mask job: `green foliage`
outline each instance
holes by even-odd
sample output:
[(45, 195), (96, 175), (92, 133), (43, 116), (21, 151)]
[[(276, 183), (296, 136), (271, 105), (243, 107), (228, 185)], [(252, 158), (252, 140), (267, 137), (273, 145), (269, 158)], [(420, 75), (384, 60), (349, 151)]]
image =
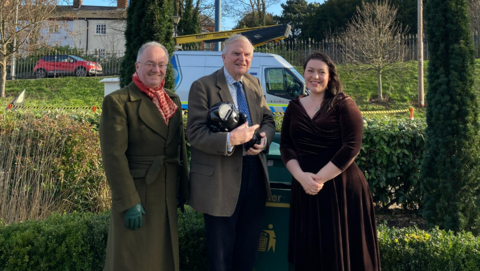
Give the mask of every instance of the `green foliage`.
[(203, 214), (196, 212), (189, 206), (185, 206), (185, 213), (178, 212), (179, 239), (180, 261), (180, 270), (189, 271), (203, 271), (207, 265), (207, 252)]
[(103, 270), (109, 215), (105, 213), (99, 215), (83, 213), (74, 213), (69, 215), (54, 214), (44, 221), (29, 221), (0, 226), (0, 269), (8, 271), (33, 270), (45, 271), (62, 270)]
[(186, 0), (185, 5), (185, 6), (181, 19), (179, 22), (178, 27), (178, 35), (188, 35), (193, 34), (200, 33), (200, 29), (199, 18), (198, 10), (194, 9), (193, 2), (193, 0)]
[(478, 195), (480, 187), (480, 145), (478, 132), (480, 128), (478, 115), (479, 109), (477, 94), (473, 88), (474, 80), (474, 53), (467, 11), (467, 3), (463, 0), (429, 0), (425, 6), (426, 30), (430, 58), (427, 77), (429, 84), (426, 99), (428, 105), (427, 109), (426, 150), (421, 171), (422, 183), (425, 194), (423, 203), (425, 208), (423, 214), (429, 227), (438, 226), (443, 229), (458, 231), (462, 230), (471, 231), (476, 234), (480, 234), (480, 199)]
[(408, 271), (412, 270), (433, 271), (458, 271), (462, 270), (475, 271), (480, 269), (480, 239), (471, 233), (462, 232), (454, 233), (451, 231), (448, 232), (435, 228), (429, 231), (425, 231), (414, 228), (394, 229), (382, 225), (378, 227), (378, 235), (382, 267), (382, 270), (389, 271)]
[[(76, 213), (67, 215), (55, 214), (43, 221), (29, 221), (0, 226), (0, 269), (8, 271), (46, 270), (83, 270), (103, 270), (109, 219), (109, 213), (96, 214)], [(378, 236), (382, 268), (386, 271), (408, 271), (412, 270), (433, 271), (477, 271), (480, 267), (480, 239), (469, 233), (461, 232), (457, 233), (449, 232), (436, 228), (429, 231), (425, 231), (414, 228), (394, 229), (381, 224), (378, 228)], [(180, 270), (187, 271), (205, 270), (206, 264), (206, 252), (203, 216), (188, 207), (185, 214), (179, 213), (179, 228)]]
[[(55, 163), (49, 164), (48, 172), (52, 182), (49, 186), (54, 187), (56, 192), (55, 202), (68, 204), (70, 210), (99, 212), (108, 209), (110, 204), (109, 188), (104, 175), (99, 144), (98, 127), (99, 115), (92, 113), (74, 114), (58, 111), (33, 112), (29, 111), (15, 111), (4, 114), (0, 120), (0, 131), (4, 134), (8, 134), (16, 130), (20, 130), (19, 136), (25, 137), (26, 133), (34, 135), (28, 138), (28, 142), (22, 142), (16, 145), (16, 149), (11, 150), (16, 159), (9, 165), (12, 169), (6, 168), (5, 170), (13, 170), (16, 165), (15, 161), (32, 158), (37, 164), (33, 165), (34, 169), (26, 172), (35, 172), (34, 168), (41, 168), (47, 161), (39, 161), (35, 157), (39, 155), (35, 148), (25, 148), (24, 144), (40, 145), (44, 149), (52, 149), (52, 155), (59, 158)], [(0, 135), (0, 146), (7, 143), (2, 141), (8, 138)], [(42, 140), (46, 138), (50, 138), (53, 133), (57, 140)], [(26, 174), (25, 179), (30, 175)]]
[[(109, 213), (105, 212), (98, 214), (88, 213), (54, 214), (44, 221), (29, 221), (4, 225), (0, 224), (0, 269), (7, 271), (37, 270), (41, 271), (64, 270), (78, 271), (91, 270), (103, 270), (108, 231)], [(203, 219), (203, 214), (195, 212), (191, 207), (187, 206), (184, 214), (179, 212), (179, 233), (180, 269), (186, 271), (205, 270), (206, 262), (206, 254), (205, 231)]]
[(245, 16), (240, 19), (235, 27), (235, 29), (247, 28), (265, 26), (274, 25), (276, 24), (273, 17), (273, 14), (269, 13), (266, 13), (263, 17), (263, 13), (255, 12), (250, 12), (246, 14), (245, 15)]
[(281, 16), (274, 16), (275, 21), (280, 24), (288, 24), (292, 27), (291, 31), (287, 40), (303, 40), (307, 39), (304, 32), (305, 27), (306, 29), (305, 20), (309, 13), (309, 11), (313, 10), (312, 5), (314, 4), (310, 4), (312, 8), (309, 8), (309, 5), (306, 0), (288, 0), (284, 3), (280, 4), (282, 8), (282, 12)]
[[(319, 41), (324, 39), (331, 38), (333, 33), (341, 34), (342, 33), (346, 25), (351, 19), (356, 11), (357, 7), (362, 5), (362, 2), (370, 3), (374, 3), (374, 0), (327, 0), (317, 7), (306, 17), (305, 22), (304, 36)], [(417, 8), (416, 10), (417, 0), (391, 0), (392, 5), (398, 8), (398, 17), (397, 21), (404, 26), (410, 26), (409, 33), (413, 34), (417, 32), (416, 24)]]
[[(131, 2), (127, 11), (127, 20), (125, 33), (126, 47), (125, 55), (122, 64), (120, 74), (120, 84), (123, 88), (131, 82), (131, 78), (135, 71), (135, 65), (138, 51), (143, 44), (150, 41), (155, 41), (160, 43), (166, 47), (170, 56), (172, 56), (174, 51), (173, 28), (173, 4), (172, 0), (136, 0)], [(174, 85), (173, 70), (171, 64), (168, 65), (165, 79), (166, 81), (165, 87), (172, 90)]]
[(425, 121), (411, 120), (398, 120), (385, 118), (383, 119), (368, 119), (364, 121), (364, 128), (362, 146), (360, 153), (356, 160), (357, 165), (364, 173), (368, 182), (378, 208), (382, 208), (386, 209), (394, 204), (410, 210), (417, 210), (421, 207), (422, 192), (420, 188), (420, 165), (423, 158), (424, 140), (423, 132), (426, 126)]

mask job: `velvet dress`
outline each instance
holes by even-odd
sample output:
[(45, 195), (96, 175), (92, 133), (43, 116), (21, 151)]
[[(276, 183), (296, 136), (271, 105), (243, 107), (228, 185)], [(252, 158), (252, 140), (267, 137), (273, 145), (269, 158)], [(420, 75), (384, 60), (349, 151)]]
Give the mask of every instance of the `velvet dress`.
[(285, 113), (281, 133), (281, 142), (280, 147), (282, 159), (285, 165), (290, 159), (296, 159), (304, 172), (316, 173), (330, 161), (342, 171), (338, 176), (327, 182), (316, 196), (307, 195), (300, 183), (292, 179), (289, 233), (289, 260), (295, 267), (295, 271), (320, 270), (330, 271), (341, 270), (366, 270), (371, 271), (380, 270), (380, 257), (372, 196), (367, 182), (363, 174), (353, 161), (360, 151), (363, 132), (363, 122), (361, 114), (355, 102), (342, 92), (338, 94), (335, 105), (328, 110), (326, 104), (328, 100), (324, 101), (320, 110), (311, 119), (297, 97), (290, 102)]

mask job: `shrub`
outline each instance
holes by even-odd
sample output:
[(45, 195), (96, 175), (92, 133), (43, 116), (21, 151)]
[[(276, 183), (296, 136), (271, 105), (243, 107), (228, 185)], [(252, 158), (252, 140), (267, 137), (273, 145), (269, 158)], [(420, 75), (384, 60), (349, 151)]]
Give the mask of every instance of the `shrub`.
[(480, 234), (480, 198), (478, 194), (480, 187), (480, 139), (478, 131), (480, 130), (479, 113), (480, 107), (477, 94), (474, 89), (475, 53), (473, 48), (472, 35), (468, 15), (468, 1), (448, 0), (432, 0), (425, 3), (426, 32), (429, 54), (428, 78), (429, 83), (426, 101), (428, 105), (427, 110), (427, 121), (425, 155), (421, 168), (422, 182), (425, 193), (423, 200), (424, 207), (423, 214), (429, 227), (437, 226), (441, 228), (458, 231), (465, 230)]
[[(43, 218), (53, 210), (61, 211), (66, 210), (91, 211), (98, 212), (108, 209), (110, 204), (109, 191), (101, 163), (99, 140), (95, 127), (88, 122), (82, 121), (88, 116), (77, 116), (58, 111), (36, 113), (16, 111), (0, 115), (0, 212), (6, 222)], [(18, 206), (23, 207), (20, 211)]]
[(378, 227), (378, 235), (381, 254), (382, 269), (395, 271), (418, 270), (426, 271), (431, 270), (445, 271), (462, 270), (476, 271), (480, 269), (480, 239), (471, 233), (462, 232), (456, 233), (435, 228), (428, 231), (420, 230), (416, 228), (407, 228), (401, 229), (389, 228), (382, 225)]
[[(0, 270), (80, 270), (103, 270), (108, 229), (109, 213), (94, 214), (90, 213), (73, 213), (68, 215), (55, 214), (43, 221), (32, 221), (0, 225)], [(381, 224), (378, 228), (378, 235), (382, 268), (386, 271), (399, 271), (420, 270), (425, 271), (480, 270), (480, 239), (470, 233), (462, 232), (456, 233), (444, 231), (437, 228), (427, 231), (420, 230), (416, 228), (394, 229)], [(203, 216), (187, 207), (185, 214), (179, 213), (180, 269), (185, 271), (206, 270), (206, 249)]]
[(357, 165), (364, 173), (374, 197), (374, 201), (378, 207), (387, 208), (394, 204), (401, 205), (404, 209), (415, 210), (420, 209), (422, 197), (422, 192), (420, 188), (420, 167), (423, 156), (423, 149), (425, 140), (423, 134), (426, 125), (423, 120), (405, 120), (385, 119), (368, 119), (364, 120), (364, 128), (363, 141), (361, 151), (356, 160)]
[(97, 215), (84, 213), (73, 213), (69, 215), (54, 214), (44, 221), (31, 221), (16, 223), (5, 226), (0, 226), (0, 269), (7, 270), (102, 270), (105, 256), (105, 250), (108, 227), (108, 214)]
[[(89, 213), (54, 214), (43, 221), (33, 221), (14, 223), (7, 225), (0, 225), (0, 270), (7, 270), (83, 270), (103, 270), (108, 232), (109, 212), (97, 214)], [(184, 271), (206, 270), (206, 248), (203, 215), (186, 206), (186, 210), (183, 214), (179, 212), (180, 269)]]

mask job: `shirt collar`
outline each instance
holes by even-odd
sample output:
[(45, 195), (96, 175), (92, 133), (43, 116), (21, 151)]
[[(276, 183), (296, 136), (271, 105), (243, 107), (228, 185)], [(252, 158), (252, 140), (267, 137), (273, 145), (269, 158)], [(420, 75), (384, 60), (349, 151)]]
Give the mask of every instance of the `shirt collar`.
[[(237, 82), (233, 77), (228, 73), (225, 67), (223, 68), (224, 70), (225, 78), (227, 82), (228, 85), (231, 85), (235, 83), (236, 82)], [(240, 80), (238, 82), (240, 82), (243, 84), (243, 75)]]

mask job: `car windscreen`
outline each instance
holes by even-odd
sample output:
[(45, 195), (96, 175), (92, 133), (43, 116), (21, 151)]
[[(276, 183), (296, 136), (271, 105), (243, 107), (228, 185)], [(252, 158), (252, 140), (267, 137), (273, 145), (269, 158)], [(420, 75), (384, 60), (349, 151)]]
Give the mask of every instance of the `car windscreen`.
[(85, 61), (85, 60), (79, 57), (72, 55), (68, 55), (78, 61)]

